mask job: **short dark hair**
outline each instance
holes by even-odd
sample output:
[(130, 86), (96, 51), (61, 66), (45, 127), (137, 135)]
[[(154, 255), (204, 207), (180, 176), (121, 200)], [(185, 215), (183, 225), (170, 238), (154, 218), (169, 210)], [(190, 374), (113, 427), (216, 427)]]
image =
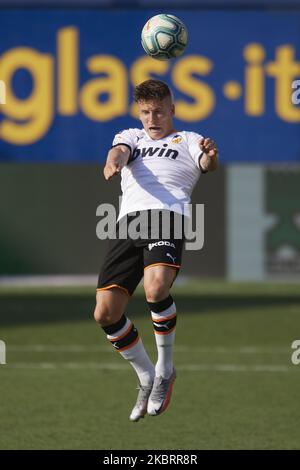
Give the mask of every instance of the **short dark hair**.
[(157, 100), (162, 100), (168, 97), (172, 99), (172, 95), (170, 90), (167, 84), (162, 81), (153, 79), (149, 79), (136, 86), (134, 92), (134, 102), (144, 101)]

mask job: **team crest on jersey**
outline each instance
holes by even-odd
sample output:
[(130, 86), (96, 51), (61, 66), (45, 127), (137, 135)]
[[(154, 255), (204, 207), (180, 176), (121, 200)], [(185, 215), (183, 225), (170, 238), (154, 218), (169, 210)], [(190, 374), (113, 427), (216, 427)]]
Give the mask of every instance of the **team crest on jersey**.
[(176, 135), (172, 138), (171, 142), (177, 144), (181, 143), (182, 141), (182, 137), (180, 135)]

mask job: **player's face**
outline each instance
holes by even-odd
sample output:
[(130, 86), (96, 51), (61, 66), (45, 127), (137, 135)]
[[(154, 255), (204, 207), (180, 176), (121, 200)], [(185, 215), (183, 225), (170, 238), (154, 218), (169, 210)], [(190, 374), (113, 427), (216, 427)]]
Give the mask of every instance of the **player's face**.
[(150, 137), (155, 140), (158, 140), (168, 135), (173, 132), (173, 117), (175, 112), (175, 108), (170, 98), (166, 98), (161, 100), (138, 101), (138, 107), (139, 117), (142, 123), (144, 128)]

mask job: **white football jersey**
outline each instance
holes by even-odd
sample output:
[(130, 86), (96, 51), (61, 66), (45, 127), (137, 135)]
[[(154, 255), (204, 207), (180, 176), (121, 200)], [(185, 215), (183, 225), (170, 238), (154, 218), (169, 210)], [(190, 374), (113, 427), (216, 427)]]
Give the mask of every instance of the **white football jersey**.
[(128, 164), (122, 169), (121, 174), (122, 202), (118, 220), (128, 213), (149, 209), (166, 209), (189, 216), (186, 205), (190, 202), (191, 193), (201, 173), (199, 165), (199, 158), (202, 153), (198, 143), (203, 137), (196, 133), (187, 131), (175, 132), (162, 139), (154, 140), (148, 135), (144, 129), (126, 129), (116, 135), (113, 141), (113, 147), (122, 144), (128, 146), (131, 152)]

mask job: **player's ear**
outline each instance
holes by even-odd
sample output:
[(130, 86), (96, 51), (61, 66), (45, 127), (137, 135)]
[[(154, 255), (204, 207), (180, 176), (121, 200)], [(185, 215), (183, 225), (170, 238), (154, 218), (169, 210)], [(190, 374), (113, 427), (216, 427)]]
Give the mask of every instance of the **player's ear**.
[(171, 111), (173, 117), (175, 114), (175, 105), (173, 102), (171, 106)]

